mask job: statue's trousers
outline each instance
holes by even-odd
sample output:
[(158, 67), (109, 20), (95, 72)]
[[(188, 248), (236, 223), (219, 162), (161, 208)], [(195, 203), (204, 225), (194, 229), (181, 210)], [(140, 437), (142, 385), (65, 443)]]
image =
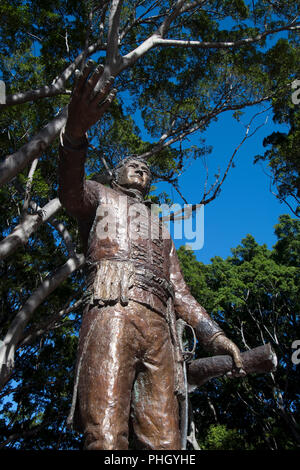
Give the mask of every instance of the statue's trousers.
[(178, 410), (178, 403), (174, 390), (174, 354), (168, 324), (163, 316), (137, 302), (131, 301), (125, 307), (119, 303), (112, 306), (100, 307), (91, 307), (84, 313), (80, 334), (79, 346), (80, 372), (78, 378), (77, 401), (77, 414), (80, 420), (86, 449), (117, 450), (128, 449), (129, 420), (132, 424), (133, 429), (140, 446), (145, 449), (180, 449), (180, 438)]

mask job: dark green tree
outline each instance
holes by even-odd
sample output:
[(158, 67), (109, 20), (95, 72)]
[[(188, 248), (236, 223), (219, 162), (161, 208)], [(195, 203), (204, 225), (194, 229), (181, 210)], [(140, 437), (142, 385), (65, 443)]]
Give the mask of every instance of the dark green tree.
[[(247, 350), (269, 342), (275, 351), (278, 359), (277, 371), (266, 375), (248, 376), (243, 379), (215, 379), (196, 391), (192, 397), (196, 423), (199, 431), (198, 437), (203, 448), (244, 449), (294, 449), (300, 446), (299, 411), (299, 367), (292, 362), (293, 342), (300, 338), (299, 302), (300, 222), (287, 215), (282, 215), (274, 230), (279, 239), (271, 251), (264, 245), (258, 245), (252, 236), (248, 235), (239, 246), (232, 250), (232, 256), (225, 259), (218, 257), (213, 258), (211, 264), (205, 265), (197, 261), (193, 253), (182, 248), (178, 249), (183, 271), (193, 294), (208, 310), (230, 338), (234, 340), (241, 350)], [(207, 355), (199, 349), (198, 356)]]
[[(152, 164), (156, 181), (167, 181), (180, 193), (179, 176), (194, 158), (200, 158), (209, 151), (202, 139), (202, 132), (223, 112), (237, 113), (260, 104), (266, 107), (282, 88), (285, 93), (289, 85), (272, 79), (272, 55), (278, 52), (283, 60), (286, 52), (278, 46), (284, 34), (291, 56), (296, 49), (298, 2), (290, 1), (275, 3), (263, 0), (257, 2), (190, 0), (192, 1), (117, 0), (97, 2), (92, 0), (2, 0), (0, 7), (0, 78), (6, 84), (6, 100), (0, 100), (0, 140), (3, 156), (0, 163), (1, 239), (0, 246), (1, 271), (0, 350), (0, 373), (2, 408), (1, 423), (2, 445), (23, 448), (78, 448), (78, 439), (66, 433), (64, 423), (71, 394), (72, 375), (80, 316), (84, 259), (76, 225), (62, 209), (57, 196), (57, 162), (59, 135), (66, 121), (67, 107), (74, 82), (74, 71), (83, 67), (88, 58), (105, 65), (104, 79), (113, 74), (118, 92), (117, 99), (103, 120), (91, 129), (87, 173), (90, 178), (105, 174), (105, 164), (111, 166), (125, 154), (132, 153), (146, 156)], [(203, 180), (198, 201), (207, 204), (217, 196), (232, 162), (222, 162), (225, 169), (210, 186)], [(199, 147), (191, 146), (187, 138), (193, 132), (199, 137)], [(291, 80), (295, 74), (294, 63), (292, 59), (288, 65)], [(160, 200), (168, 199), (168, 195), (153, 195)]]
[(300, 117), (300, 91), (299, 48), (299, 39), (295, 42), (296, 47), (292, 46), (287, 40), (281, 39), (273, 48), (268, 57), (267, 66), (268, 72), (271, 79), (281, 85), (278, 89), (277, 95), (272, 99), (273, 117), (274, 122), (285, 127), (284, 131), (274, 131), (272, 134), (265, 138), (263, 144), (267, 149), (264, 155), (255, 157), (255, 162), (263, 161), (267, 162), (271, 180), (273, 192), (280, 202), (285, 202), (295, 216), (299, 217), (300, 205), (300, 157), (299, 153), (300, 143), (300, 135), (299, 131)]

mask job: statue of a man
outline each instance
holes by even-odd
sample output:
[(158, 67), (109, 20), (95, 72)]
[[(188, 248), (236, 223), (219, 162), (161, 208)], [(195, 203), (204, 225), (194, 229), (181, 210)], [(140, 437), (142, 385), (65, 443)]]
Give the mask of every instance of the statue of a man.
[[(87, 270), (86, 304), (81, 325), (73, 401), (71, 416), (75, 428), (84, 433), (84, 449), (119, 450), (128, 449), (129, 419), (138, 441), (144, 449), (181, 449), (179, 422), (178, 400), (181, 384), (180, 374), (177, 367), (180, 360), (174, 327), (174, 318), (181, 318), (194, 328), (198, 339), (204, 347), (216, 354), (231, 354), (238, 369), (242, 368), (241, 356), (237, 347), (211, 318), (205, 310), (191, 295), (182, 275), (174, 245), (170, 237), (163, 237), (160, 231), (158, 238), (143, 236), (128, 228), (131, 217), (129, 209), (139, 203), (142, 208), (139, 220), (151, 220), (150, 211), (144, 200), (149, 188), (151, 173), (146, 162), (135, 157), (124, 160), (114, 171), (111, 187), (105, 186), (95, 181), (85, 179), (84, 169), (87, 147), (86, 130), (100, 119), (115, 95), (115, 90), (110, 91), (113, 80), (108, 80), (103, 89), (95, 94), (94, 89), (104, 70), (99, 66), (93, 73), (88, 63), (77, 82), (69, 106), (68, 120), (61, 138), (59, 166), (59, 198), (69, 214), (77, 218), (85, 249)], [(114, 237), (109, 231), (104, 237), (107, 218), (103, 208), (108, 211), (115, 224)]]

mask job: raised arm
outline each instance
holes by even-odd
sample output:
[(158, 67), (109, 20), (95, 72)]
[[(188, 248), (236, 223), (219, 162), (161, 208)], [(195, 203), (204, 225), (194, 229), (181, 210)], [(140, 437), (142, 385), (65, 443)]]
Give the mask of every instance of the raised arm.
[(77, 74), (77, 83), (74, 88), (68, 108), (68, 117), (66, 125), (61, 137), (61, 142), (59, 150), (59, 197), (63, 205), (70, 214), (82, 220), (91, 218), (97, 205), (97, 200), (96, 183), (85, 179), (85, 173), (84, 166), (87, 152), (88, 142), (86, 134), (88, 129), (98, 121), (110, 105), (116, 94), (116, 90), (109, 91), (113, 82), (113, 77), (110, 78), (99, 92), (95, 93), (94, 89), (103, 72), (103, 66), (99, 66), (92, 72), (93, 66), (93, 62), (88, 62), (82, 73)]
[(174, 243), (172, 243), (170, 254), (170, 279), (174, 287), (175, 293), (175, 298), (174, 305), (177, 315), (194, 328), (197, 338), (206, 350), (218, 355), (223, 354), (231, 354), (237, 368), (243, 375), (242, 366), (242, 361), (238, 347), (227, 337), (223, 331), (191, 294), (189, 289), (184, 280), (180, 266)]

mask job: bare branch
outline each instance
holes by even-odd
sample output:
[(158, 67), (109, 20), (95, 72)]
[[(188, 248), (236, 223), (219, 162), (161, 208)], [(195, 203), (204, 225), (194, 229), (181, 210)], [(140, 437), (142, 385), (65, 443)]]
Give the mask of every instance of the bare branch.
[(224, 48), (237, 47), (261, 41), (268, 36), (274, 34), (278, 32), (292, 30), (300, 30), (300, 24), (291, 24), (282, 27), (267, 31), (262, 32), (258, 34), (252, 38), (250, 37), (235, 41), (206, 42), (189, 40), (164, 39), (158, 36), (153, 38), (153, 43), (152, 47), (159, 46), (177, 46), (175, 47), (201, 48), (205, 49), (212, 48), (218, 49), (219, 48)]
[(156, 35), (163, 38), (167, 32), (171, 24), (180, 13), (183, 6), (186, 1), (187, 0), (177, 0), (177, 2), (173, 10), (168, 14), (156, 33)]
[(216, 197), (219, 190), (224, 182), (226, 178), (233, 161), (234, 158), (240, 148), (248, 138), (252, 136), (258, 129), (262, 127), (262, 125), (258, 126), (252, 134), (249, 134), (250, 127), (254, 119), (259, 115), (271, 109), (271, 107), (267, 108), (267, 109), (257, 113), (252, 117), (246, 129), (246, 132), (244, 137), (240, 143), (235, 149), (230, 159), (222, 179), (215, 189), (212, 197), (208, 199), (206, 199), (207, 195), (212, 191), (210, 190), (209, 189), (208, 193), (204, 194), (203, 199), (200, 204), (206, 204)]
[(108, 33), (106, 61), (107, 65), (110, 69), (111, 73), (118, 68), (121, 57), (119, 53), (119, 30), (121, 10), (123, 4), (123, 0), (112, 0), (111, 5), (109, 19), (109, 28)]
[(166, 13), (166, 17), (157, 30), (157, 31), (147, 38), (145, 41), (132, 51), (123, 57), (122, 63), (120, 71), (131, 66), (154, 46), (157, 45), (156, 41), (161, 40), (167, 32), (171, 24), (174, 20), (180, 13), (180, 11), (186, 0), (178, 0), (173, 10), (168, 13)]
[(233, 111), (242, 109), (246, 107), (254, 106), (270, 99), (272, 96), (265, 96), (251, 102), (247, 102), (236, 105), (227, 105), (223, 103), (219, 105), (212, 110), (205, 116), (196, 120), (192, 123), (186, 123), (175, 129), (172, 129), (161, 136), (159, 140), (149, 151), (145, 152), (139, 156), (142, 158), (149, 158), (154, 155), (160, 152), (178, 141), (183, 139), (189, 135), (197, 131), (206, 125), (209, 121), (217, 116), (222, 113), (228, 111)]
[[(75, 248), (75, 244), (73, 243), (72, 238), (69, 232), (63, 223), (58, 220), (54, 218), (54, 214), (62, 207), (59, 201), (59, 206), (57, 210), (54, 211), (46, 217), (48, 218), (42, 221), (45, 222), (47, 221), (58, 231), (62, 238), (65, 244), (67, 250), (70, 257), (76, 256)], [(45, 217), (47, 214), (46, 205), (43, 209), (37, 204), (33, 201), (31, 201), (30, 206), (37, 214), (41, 214), (41, 217)]]
[(20, 347), (29, 345), (38, 338), (38, 337), (47, 333), (53, 328), (57, 326), (59, 321), (60, 321), (68, 314), (77, 310), (81, 307), (83, 303), (83, 299), (81, 298), (74, 303), (70, 306), (61, 310), (55, 315), (51, 315), (46, 322), (39, 326), (39, 328), (24, 336), (20, 342)]
[(69, 257), (70, 256), (75, 256), (76, 254), (75, 249), (75, 245), (72, 240), (72, 238), (69, 232), (63, 223), (52, 217), (49, 221), (50, 224), (59, 232), (63, 239), (68, 252)]
[(0, 242), (0, 259), (3, 259), (10, 255), (19, 247), (27, 243), (30, 236), (45, 222), (51, 217), (61, 208), (61, 204), (58, 198), (55, 198), (48, 203), (41, 209), (35, 214), (27, 214), (21, 223), (15, 227), (11, 234), (8, 235), (5, 239)]
[(121, 42), (128, 33), (130, 31), (136, 26), (142, 23), (148, 23), (165, 16), (164, 14), (156, 15), (151, 17), (145, 18), (144, 17), (160, 3), (159, 0), (156, 1), (148, 7), (149, 8), (144, 11), (139, 18), (135, 18), (131, 23), (128, 23), (119, 36), (119, 40), (120, 44)]
[(37, 158), (33, 160), (30, 170), (28, 174), (28, 178), (26, 184), (24, 200), (22, 211), (24, 217), (29, 207), (30, 196), (32, 185), (34, 174), (37, 167), (38, 162), (38, 158)]
[(88, 56), (99, 50), (106, 50), (106, 44), (104, 44), (99, 40), (92, 45), (79, 54), (75, 60), (66, 68), (60, 76), (54, 79), (51, 85), (46, 85), (35, 90), (29, 90), (25, 92), (16, 93), (12, 95), (6, 95), (6, 104), (0, 104), (0, 110), (6, 108), (6, 107), (24, 103), (30, 101), (35, 101), (39, 99), (47, 97), (52, 97), (60, 94), (71, 93), (65, 90), (65, 85), (67, 81), (71, 76), (82, 61)]
[(65, 124), (67, 119), (67, 106), (60, 113), (41, 130), (27, 143), (14, 153), (6, 157), (0, 164), (0, 186), (6, 183), (14, 177), (37, 157), (41, 155), (44, 150), (54, 141)]
[(44, 280), (41, 284), (33, 293), (25, 303), (23, 307), (19, 311), (12, 322), (0, 347), (0, 365), (1, 369), (0, 374), (0, 387), (4, 386), (8, 380), (13, 370), (15, 353), (24, 330), (30, 319), (33, 313), (42, 302), (63, 282), (76, 270), (83, 265), (85, 258), (83, 254), (79, 254), (75, 257), (71, 258), (62, 266)]
[(86, 58), (88, 55), (88, 46), (89, 40), (92, 30), (92, 23), (94, 14), (97, 10), (101, 8), (101, 6), (97, 6), (97, 7), (91, 9), (88, 16), (89, 20), (88, 22), (84, 49), (82, 55), (81, 66), (81, 70), (83, 70), (84, 65)]
[[(261, 128), (263, 124), (259, 125), (250, 135), (249, 132), (250, 128), (254, 119), (259, 115), (271, 109), (271, 107), (266, 109), (255, 114), (251, 119), (249, 123), (246, 128), (245, 136), (240, 143), (235, 149), (229, 161), (226, 169), (220, 182), (217, 178), (218, 184), (214, 183), (207, 193), (204, 194), (201, 200), (198, 204), (192, 204), (190, 208), (189, 213), (190, 214), (196, 210), (201, 205), (206, 205), (216, 198), (220, 189), (224, 182), (232, 165), (233, 160), (235, 156), (240, 148), (248, 138), (255, 134), (259, 128)], [(178, 220), (179, 217), (186, 218), (185, 209), (183, 209), (171, 214), (167, 216), (168, 220)], [(213, 195), (207, 199), (207, 195), (211, 192), (214, 187)]]

